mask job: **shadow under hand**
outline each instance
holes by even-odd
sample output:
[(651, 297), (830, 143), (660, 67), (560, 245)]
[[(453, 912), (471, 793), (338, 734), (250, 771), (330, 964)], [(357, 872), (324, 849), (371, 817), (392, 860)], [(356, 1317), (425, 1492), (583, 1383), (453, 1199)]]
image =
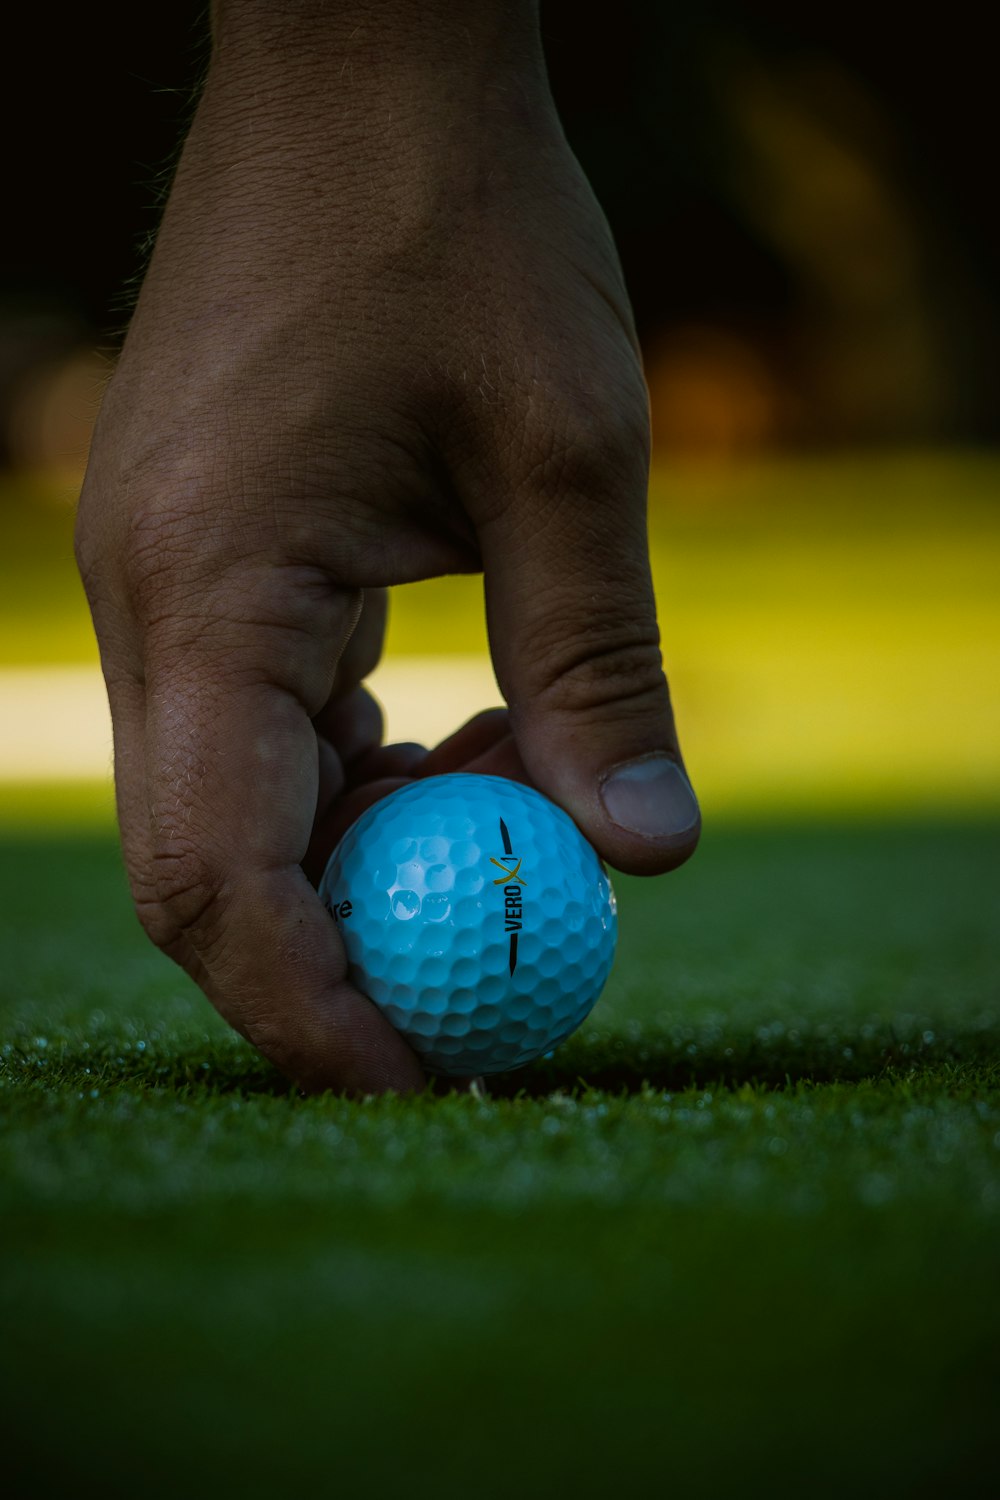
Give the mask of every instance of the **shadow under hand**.
[[(956, 1069), (956, 1086), (969, 1087), (966, 1069), (980, 1068), (1000, 1077), (1000, 1032), (994, 1027), (943, 1027), (902, 1036), (892, 1028), (837, 1029), (821, 1025), (808, 1033), (788, 1032), (779, 1025), (749, 1033), (692, 1032), (682, 1037), (649, 1031), (634, 1035), (590, 1030), (569, 1039), (556, 1052), (523, 1069), (487, 1077), (484, 1092), (495, 1099), (542, 1098), (552, 1094), (600, 1091), (625, 1095), (651, 1089), (675, 1093), (690, 1089), (752, 1087), (775, 1090), (814, 1085), (855, 1084), (885, 1077), (934, 1075), (939, 1088), (943, 1071)], [(119, 1090), (166, 1093), (182, 1097), (217, 1095), (300, 1097), (299, 1091), (240, 1038), (200, 1039), (164, 1038), (137, 1045), (71, 1037), (9, 1042), (3, 1049), (2, 1069), (12, 1084), (46, 1091), (77, 1092), (81, 1100)], [(469, 1091), (471, 1081), (436, 1078), (428, 1086), (434, 1096)]]
[(953, 1027), (901, 1036), (890, 1027), (878, 1030), (868, 1026), (856, 1031), (820, 1027), (806, 1035), (759, 1027), (755, 1033), (678, 1041), (673, 1037), (648, 1033), (632, 1039), (619, 1034), (590, 1032), (570, 1039), (554, 1053), (523, 1070), (489, 1077), (487, 1089), (493, 1097), (543, 1097), (557, 1091), (574, 1093), (597, 1090), (620, 1094), (652, 1089), (673, 1093), (710, 1086), (734, 1089), (749, 1085), (774, 1091), (801, 1085), (854, 1084), (886, 1075), (920, 1074), (951, 1066), (987, 1065), (1000, 1072), (1000, 1035), (994, 1030)]

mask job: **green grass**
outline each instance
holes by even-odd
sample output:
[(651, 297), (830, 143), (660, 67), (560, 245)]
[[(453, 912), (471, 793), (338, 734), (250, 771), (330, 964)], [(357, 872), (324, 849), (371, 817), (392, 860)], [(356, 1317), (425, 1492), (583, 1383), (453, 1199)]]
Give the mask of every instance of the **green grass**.
[(0, 1356), (6, 1368), (0, 1472), (9, 1494), (544, 1494), (993, 1495), (1000, 1328), (1000, 1010), (995, 893), (1000, 827), (900, 826), (728, 828), (709, 834), (696, 862), (663, 882), (620, 881), (623, 943), (609, 991), (588, 1026), (551, 1059), (484, 1100), (453, 1095), (362, 1103), (295, 1097), (144, 942), (133, 924), (114, 847), (101, 837), (8, 836), (2, 848), (3, 1027), (0, 1109)]

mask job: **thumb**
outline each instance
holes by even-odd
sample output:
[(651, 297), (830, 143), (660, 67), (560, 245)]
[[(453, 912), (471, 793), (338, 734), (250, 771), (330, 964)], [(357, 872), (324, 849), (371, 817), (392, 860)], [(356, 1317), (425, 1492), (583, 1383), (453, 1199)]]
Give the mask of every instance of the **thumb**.
[(507, 474), (507, 502), (481, 530), (489, 636), (498, 683), (509, 705), (512, 733), (530, 779), (570, 814), (601, 855), (618, 869), (648, 875), (676, 867), (693, 853), (700, 831), (699, 807), (683, 767), (661, 655), (646, 531), (646, 465), (640, 444), (631, 453), (581, 454), (560, 464), (557, 492), (538, 490), (538, 465), (531, 488)]

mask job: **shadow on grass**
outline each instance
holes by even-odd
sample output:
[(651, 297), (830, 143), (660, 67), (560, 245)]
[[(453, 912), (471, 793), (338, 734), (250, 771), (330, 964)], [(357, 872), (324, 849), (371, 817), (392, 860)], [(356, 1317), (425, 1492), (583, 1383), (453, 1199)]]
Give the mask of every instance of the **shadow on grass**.
[(1000, 1074), (1000, 1036), (978, 1030), (952, 1030), (934, 1035), (933, 1040), (900, 1038), (888, 1032), (863, 1038), (848, 1033), (766, 1041), (736, 1036), (710, 1045), (653, 1038), (632, 1042), (612, 1037), (574, 1040), (549, 1059), (543, 1059), (527, 1069), (489, 1079), (489, 1093), (499, 1097), (543, 1097), (558, 1091), (580, 1093), (591, 1089), (618, 1094), (650, 1089), (673, 1093), (707, 1088), (738, 1089), (746, 1086), (779, 1091), (803, 1085), (857, 1084), (891, 1074), (895, 1076), (991, 1066)]
[[(487, 1091), (491, 1097), (541, 1099), (555, 1093), (579, 1094), (594, 1090), (621, 1095), (649, 1089), (674, 1093), (703, 1088), (786, 1090), (800, 1085), (857, 1084), (891, 1074), (896, 1079), (950, 1070), (959, 1084), (966, 1069), (986, 1070), (1000, 1082), (1000, 1035), (994, 1029), (950, 1028), (901, 1037), (890, 1029), (866, 1034), (821, 1029), (802, 1036), (725, 1035), (707, 1040), (650, 1034), (634, 1040), (614, 1034), (591, 1034), (570, 1039), (555, 1054), (519, 1071), (489, 1077)], [(206, 1095), (297, 1097), (297, 1091), (265, 1061), (234, 1037), (177, 1052), (165, 1041), (140, 1052), (69, 1039), (49, 1042), (43, 1051), (29, 1043), (8, 1043), (0, 1057), (0, 1070), (11, 1085), (84, 1096), (120, 1090), (165, 1093), (191, 1098)], [(432, 1080), (434, 1093), (451, 1092), (448, 1079)]]

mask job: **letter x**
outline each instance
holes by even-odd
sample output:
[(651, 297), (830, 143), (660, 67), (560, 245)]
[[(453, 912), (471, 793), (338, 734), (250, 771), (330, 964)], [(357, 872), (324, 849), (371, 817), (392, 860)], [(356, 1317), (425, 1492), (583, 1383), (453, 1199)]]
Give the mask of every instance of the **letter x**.
[(524, 857), (517, 859), (516, 864), (512, 870), (509, 866), (501, 860), (491, 856), (491, 863), (505, 872), (500, 878), (494, 880), (494, 884), (502, 884), (516, 882), (526, 886), (525, 878), (519, 872)]

